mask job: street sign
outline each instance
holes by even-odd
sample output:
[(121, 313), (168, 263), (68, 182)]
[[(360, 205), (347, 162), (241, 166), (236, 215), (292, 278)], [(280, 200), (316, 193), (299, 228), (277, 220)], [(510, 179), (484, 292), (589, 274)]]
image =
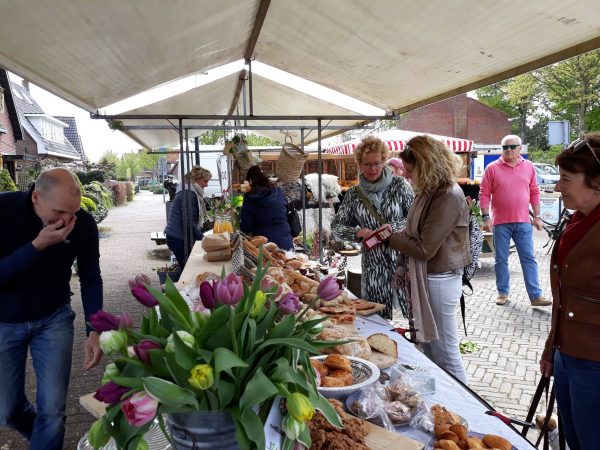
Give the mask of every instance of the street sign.
[(565, 120), (566, 121), (548, 121), (548, 145), (568, 145), (570, 141), (570, 122)]

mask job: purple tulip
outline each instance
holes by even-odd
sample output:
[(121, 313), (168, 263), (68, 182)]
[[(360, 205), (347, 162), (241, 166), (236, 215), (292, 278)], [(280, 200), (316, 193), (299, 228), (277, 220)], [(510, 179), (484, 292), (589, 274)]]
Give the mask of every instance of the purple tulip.
[(109, 381), (98, 389), (94, 395), (94, 398), (100, 401), (105, 403), (112, 404), (118, 403), (123, 395), (131, 389), (127, 387), (120, 386), (112, 381)]
[(297, 294), (293, 293), (285, 293), (277, 304), (279, 310), (284, 314), (294, 314), (299, 311), (300, 301), (298, 297)]
[(203, 306), (208, 309), (212, 309), (215, 307), (214, 288), (214, 282), (212, 283), (209, 281), (203, 281), (200, 286), (200, 298)]
[(241, 278), (233, 273), (231, 273), (222, 280), (217, 280), (213, 291), (215, 299), (219, 302), (224, 304), (233, 305), (237, 304), (241, 299), (243, 295), (243, 284)]
[(143, 284), (151, 285), (151, 282), (149, 278), (144, 274), (140, 273), (129, 279), (129, 282), (130, 290), (132, 290), (138, 285), (145, 285)]
[(334, 276), (328, 276), (319, 283), (317, 290), (317, 294), (322, 300), (327, 301), (333, 300), (341, 294), (338, 284)]
[(154, 297), (147, 289), (143, 284), (139, 284), (134, 287), (131, 291), (134, 297), (143, 305), (147, 307), (154, 307), (158, 305), (158, 301)]
[(119, 317), (104, 311), (100, 309), (97, 313), (90, 315), (90, 325), (95, 331), (100, 332), (115, 330), (119, 330), (120, 321)]
[(149, 351), (155, 349), (160, 349), (161, 345), (153, 341), (148, 339), (144, 339), (137, 344), (133, 346), (133, 349), (138, 358), (146, 364), (149, 365), (153, 365), (150, 357)]
[(125, 312), (123, 312), (120, 317), (119, 324), (119, 328), (122, 329), (129, 329), (133, 327), (133, 320), (129, 313)]

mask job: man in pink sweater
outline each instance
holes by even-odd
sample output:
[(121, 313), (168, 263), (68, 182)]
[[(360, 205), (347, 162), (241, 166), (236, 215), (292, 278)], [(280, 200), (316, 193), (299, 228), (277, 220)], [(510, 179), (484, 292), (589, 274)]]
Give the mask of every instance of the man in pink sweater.
[[(484, 231), (493, 232), (495, 252), (495, 265), (496, 283), (498, 292), (497, 305), (505, 305), (510, 291), (508, 261), (511, 237), (515, 244), (521, 265), (528, 295), (532, 306), (547, 306), (552, 304), (545, 299), (539, 286), (538, 270), (534, 255), (533, 245), (532, 226), (529, 215), (529, 203), (534, 212), (533, 225), (540, 231), (543, 227), (540, 212), (540, 196), (536, 178), (536, 172), (532, 163), (520, 156), (521, 140), (517, 135), (507, 135), (502, 140), (503, 155), (497, 160), (486, 167), (481, 185), (479, 198), (484, 223), (483, 227)], [(492, 217), (488, 214), (491, 200)]]

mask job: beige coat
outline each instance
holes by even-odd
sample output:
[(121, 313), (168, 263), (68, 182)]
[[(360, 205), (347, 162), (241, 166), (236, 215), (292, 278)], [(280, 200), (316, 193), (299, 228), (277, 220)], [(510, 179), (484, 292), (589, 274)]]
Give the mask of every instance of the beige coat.
[(415, 259), (427, 262), (427, 273), (439, 273), (463, 268), (471, 262), (468, 225), (469, 225), (469, 210), (462, 190), (458, 184), (438, 189), (431, 197), (430, 203), (419, 219), (418, 235), (414, 238), (402, 233), (394, 233), (390, 239), (390, 247), (403, 253)]

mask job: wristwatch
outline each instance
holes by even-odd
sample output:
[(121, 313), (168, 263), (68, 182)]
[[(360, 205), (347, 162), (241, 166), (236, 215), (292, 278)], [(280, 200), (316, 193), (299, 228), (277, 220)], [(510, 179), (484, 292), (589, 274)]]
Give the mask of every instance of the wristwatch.
[(488, 214), (482, 214), (482, 219), (484, 222), (490, 220), (490, 215)]

